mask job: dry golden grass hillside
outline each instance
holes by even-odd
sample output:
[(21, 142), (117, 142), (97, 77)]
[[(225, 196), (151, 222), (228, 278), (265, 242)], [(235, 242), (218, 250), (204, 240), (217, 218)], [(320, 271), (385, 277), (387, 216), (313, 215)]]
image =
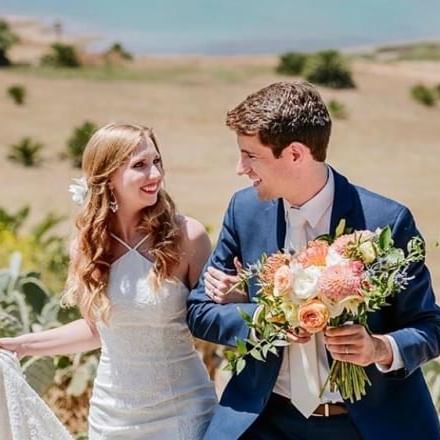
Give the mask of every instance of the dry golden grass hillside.
[[(0, 118), (1, 122), (0, 205), (13, 211), (25, 204), (31, 204), (34, 220), (51, 210), (73, 217), (75, 209), (66, 190), (71, 178), (79, 175), (79, 171), (59, 157), (73, 128), (86, 120), (95, 121), (98, 125), (113, 121), (135, 121), (153, 127), (160, 141), (167, 172), (167, 187), (176, 200), (181, 211), (197, 218), (211, 227), (215, 238), (229, 197), (234, 191), (246, 185), (247, 181), (234, 175), (237, 152), (234, 136), (224, 126), (225, 112), (249, 93), (272, 82), (288, 78), (275, 74), (276, 57), (228, 58), (203, 58), (139, 59), (127, 67), (85, 68), (77, 71), (51, 70), (27, 67), (0, 70)], [(336, 99), (346, 106), (349, 118), (335, 121), (329, 152), (329, 162), (353, 181), (404, 203), (412, 210), (428, 243), (428, 260), (440, 292), (440, 249), (433, 245), (440, 237), (440, 124), (440, 104), (433, 108), (425, 108), (411, 99), (408, 89), (420, 81), (432, 86), (440, 82), (440, 62), (377, 62), (357, 60), (353, 63), (354, 77), (358, 88), (347, 91), (320, 90), (326, 100)], [(9, 146), (25, 136), (29, 136), (45, 144), (43, 165), (36, 168), (24, 168), (6, 159)], [(6, 95), (6, 88), (17, 83), (24, 85), (29, 93), (26, 105), (17, 107)], [(63, 232), (69, 232), (70, 224), (66, 221)]]

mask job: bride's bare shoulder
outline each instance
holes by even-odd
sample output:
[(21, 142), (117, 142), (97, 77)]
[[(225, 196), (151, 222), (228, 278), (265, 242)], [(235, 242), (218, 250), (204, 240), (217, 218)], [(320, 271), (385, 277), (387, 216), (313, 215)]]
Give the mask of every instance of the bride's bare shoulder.
[(189, 216), (183, 215), (179, 215), (178, 220), (179, 218), (179, 225), (180, 225), (183, 238), (191, 240), (199, 238), (203, 236), (208, 236), (206, 228), (201, 222), (194, 218)]
[(182, 238), (182, 250), (190, 255), (194, 255), (196, 253), (200, 253), (203, 255), (209, 254), (211, 247), (210, 240), (205, 226), (199, 221), (192, 217), (181, 215), (179, 217), (179, 223), (181, 228)]

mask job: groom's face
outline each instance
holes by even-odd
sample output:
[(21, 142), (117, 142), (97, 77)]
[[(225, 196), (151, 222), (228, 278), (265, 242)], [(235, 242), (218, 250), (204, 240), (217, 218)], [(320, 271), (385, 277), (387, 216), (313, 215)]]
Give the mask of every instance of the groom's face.
[(246, 175), (252, 182), (258, 193), (261, 200), (268, 200), (284, 196), (283, 192), (286, 190), (286, 178), (291, 171), (288, 158), (284, 151), (279, 158), (275, 158), (270, 147), (263, 145), (259, 139), (258, 135), (238, 135), (237, 139), (240, 151), (240, 155), (237, 166), (237, 174), (241, 176)]

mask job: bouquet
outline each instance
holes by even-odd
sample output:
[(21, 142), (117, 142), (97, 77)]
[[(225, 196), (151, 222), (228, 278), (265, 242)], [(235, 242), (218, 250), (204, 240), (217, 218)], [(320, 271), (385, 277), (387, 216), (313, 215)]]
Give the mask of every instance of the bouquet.
[[(237, 350), (225, 352), (228, 362), (226, 369), (238, 374), (244, 369), (248, 355), (264, 362), (270, 352), (278, 356), (278, 347), (289, 345), (286, 333), (300, 327), (313, 334), (324, 330), (326, 326), (339, 326), (349, 323), (357, 323), (367, 327), (367, 315), (387, 305), (389, 298), (405, 289), (412, 277), (408, 273), (409, 266), (413, 263), (424, 259), (424, 245), (421, 237), (414, 237), (407, 243), (407, 252), (394, 246), (390, 226), (371, 232), (367, 230), (346, 233), (345, 221), (341, 219), (334, 237), (323, 235), (310, 242), (305, 249), (293, 255), (279, 252), (269, 256), (264, 256), (255, 264), (239, 273), (242, 287), (256, 276), (260, 288), (255, 300), (260, 306), (255, 319), (240, 310), (241, 315), (256, 336), (245, 340), (237, 339)], [(322, 389), (321, 394), (329, 384), (331, 391), (339, 390), (344, 399), (359, 400), (366, 394), (366, 385), (371, 384), (363, 367), (346, 362), (334, 361), (327, 380)]]

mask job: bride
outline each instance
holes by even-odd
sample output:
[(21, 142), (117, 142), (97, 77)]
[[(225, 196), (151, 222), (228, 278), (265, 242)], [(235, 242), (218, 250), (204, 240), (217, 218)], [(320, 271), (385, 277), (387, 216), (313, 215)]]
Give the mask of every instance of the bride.
[(195, 285), (210, 251), (209, 240), (203, 226), (197, 220), (177, 214), (173, 201), (162, 187), (164, 172), (157, 142), (151, 130), (141, 126), (125, 124), (110, 124), (97, 131), (88, 144), (82, 157), (86, 184), (80, 197), (83, 204), (76, 221), (77, 235), (71, 248), (71, 261), (64, 300), (79, 307), (84, 318), (56, 329), (0, 340), (0, 348), (17, 353), (18, 357), (63, 354), (92, 350), (101, 347), (101, 356), (92, 396), (89, 417), (89, 440), (112, 439), (137, 440), (193, 440), (202, 439), (217, 401), (213, 385), (193, 345), (191, 335), (186, 324), (186, 299), (190, 289)]

